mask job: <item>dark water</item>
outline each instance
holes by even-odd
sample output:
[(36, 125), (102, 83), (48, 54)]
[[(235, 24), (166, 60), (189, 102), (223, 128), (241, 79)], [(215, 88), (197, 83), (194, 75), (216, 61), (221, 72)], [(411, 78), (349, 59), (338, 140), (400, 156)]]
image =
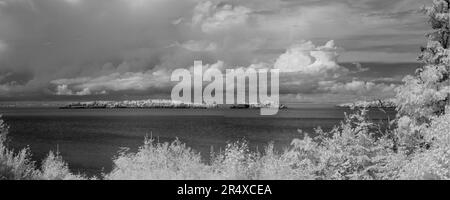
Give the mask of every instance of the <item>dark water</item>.
[[(17, 149), (29, 146), (33, 155), (34, 160), (39, 161), (43, 159), (50, 150), (54, 151), (58, 150), (67, 162), (73, 171), (85, 173), (91, 175), (110, 171), (113, 165), (112, 160), (121, 147), (127, 147), (134, 151), (142, 144), (146, 136), (150, 136), (162, 142), (171, 141), (177, 138), (202, 154), (203, 158), (207, 161), (212, 147), (217, 151), (225, 146), (228, 141), (235, 141), (246, 138), (252, 149), (262, 149), (270, 142), (274, 142), (277, 149), (281, 150), (289, 145), (292, 139), (304, 137), (296, 131), (300, 129), (311, 133), (313, 129), (319, 126), (325, 130), (329, 130), (341, 121), (348, 110), (331, 106), (302, 106), (281, 111), (275, 116), (259, 116), (259, 110), (233, 110), (225, 109), (203, 110), (157, 109), (67, 110), (62, 110), (54, 108), (2, 108), (3, 119), (10, 125), (9, 142), (10, 147)], [(382, 120), (388, 118), (384, 112), (374, 111), (369, 115), (376, 120)], [(393, 111), (388, 114), (394, 116)]]

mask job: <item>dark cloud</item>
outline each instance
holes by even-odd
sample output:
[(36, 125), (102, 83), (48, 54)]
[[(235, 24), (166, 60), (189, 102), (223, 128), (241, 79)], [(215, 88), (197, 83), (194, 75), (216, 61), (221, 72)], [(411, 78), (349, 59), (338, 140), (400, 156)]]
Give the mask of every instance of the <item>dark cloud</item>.
[[(165, 94), (168, 87), (156, 87), (166, 82), (157, 73), (162, 72), (167, 73), (176, 68), (189, 68), (195, 60), (203, 60), (204, 63), (213, 64), (220, 60), (230, 67), (264, 63), (271, 65), (295, 43), (302, 40), (310, 40), (316, 43), (323, 43), (331, 39), (349, 52), (340, 52), (342, 61), (382, 61), (396, 62), (413, 61), (419, 44), (426, 30), (425, 17), (415, 12), (426, 0), (298, 0), (282, 0), (268, 1), (254, 0), (242, 1), (220, 0), (40, 0), (0, 0), (0, 99), (60, 99), (62, 94), (68, 98), (86, 98), (90, 97), (121, 98), (128, 95), (144, 97)], [(305, 89), (296, 92), (318, 93), (318, 80), (305, 80), (309, 77), (300, 77)], [(351, 88), (353, 80), (335, 82), (342, 88)], [(130, 82), (119, 82), (137, 77), (141, 77)], [(367, 78), (365, 84), (355, 82), (361, 87), (371, 81)], [(57, 82), (62, 80), (79, 82), (75, 83)]]

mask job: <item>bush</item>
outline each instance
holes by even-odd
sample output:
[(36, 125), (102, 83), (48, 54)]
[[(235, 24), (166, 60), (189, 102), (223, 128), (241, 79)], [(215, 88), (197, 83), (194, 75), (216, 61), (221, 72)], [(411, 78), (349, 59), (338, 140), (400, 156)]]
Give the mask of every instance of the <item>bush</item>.
[(34, 179), (37, 177), (38, 173), (35, 169), (34, 164), (29, 158), (30, 154), (28, 149), (24, 149), (20, 151), (16, 154), (5, 146), (6, 138), (7, 133), (8, 135), (8, 127), (0, 117), (0, 180), (5, 179), (9, 180)]
[(50, 152), (47, 158), (43, 161), (41, 169), (42, 170), (36, 169), (35, 163), (31, 159), (31, 154), (28, 148), (23, 149), (16, 153), (6, 147), (6, 137), (8, 133), (8, 127), (0, 117), (0, 180), (51, 180), (74, 179), (83, 179), (83, 176), (75, 175), (71, 174), (66, 163), (62, 159), (62, 157), (57, 154), (56, 155)]
[(330, 132), (324, 132), (320, 129), (316, 130), (317, 137), (311, 138), (306, 135), (304, 139), (297, 139), (293, 141), (290, 148), (281, 153), (275, 152), (271, 143), (262, 155), (250, 151), (246, 142), (242, 141), (228, 144), (224, 151), (214, 156), (210, 165), (202, 163), (199, 155), (188, 148), (178, 140), (171, 143), (153, 144), (153, 140), (149, 140), (135, 153), (121, 152), (114, 162), (115, 166), (110, 174), (105, 175), (105, 179), (247, 179), (251, 180), (256, 179), (387, 179), (396, 177), (397, 173), (392, 172), (394, 168), (399, 169), (401, 165), (392, 165), (392, 161), (399, 160), (396, 164), (401, 163), (403, 157), (398, 155), (394, 152), (392, 139), (382, 132), (373, 132), (377, 126), (367, 120), (367, 110), (362, 110), (348, 116), (345, 121)]
[(320, 129), (316, 130), (316, 137), (312, 138), (307, 135), (302, 140), (296, 139), (292, 142), (290, 150), (281, 155), (285, 162), (289, 163), (292, 170), (291, 174), (296, 174), (296, 179), (316, 179), (339, 180), (364, 179), (386, 179), (393, 178), (395, 174), (391, 174), (393, 168), (390, 164), (396, 159), (398, 159), (397, 154), (394, 149), (394, 144), (389, 131), (383, 132), (376, 125), (367, 119), (367, 110), (357, 110), (354, 114), (346, 115), (345, 121), (328, 133)]
[(401, 169), (400, 178), (403, 179), (450, 179), (450, 132), (449, 134), (450, 126), (450, 107), (447, 107), (447, 111), (445, 115), (433, 118), (430, 126), (423, 130), (426, 136), (424, 139), (430, 146), (426, 149), (421, 149), (416, 154), (412, 155), (407, 164)]
[(201, 162), (201, 158), (199, 154), (194, 152), (183, 144), (178, 139), (171, 143), (160, 143), (154, 144), (153, 139), (146, 139), (144, 145), (139, 149), (137, 153), (129, 153), (128, 150), (122, 151), (116, 159), (114, 159), (114, 168), (111, 173), (104, 175), (105, 179), (207, 179), (214, 176), (210, 173), (210, 168)]
[(62, 157), (58, 153), (54, 154), (53, 152), (49, 152), (48, 156), (46, 157), (42, 163), (40, 177), (40, 179), (49, 180), (81, 180), (86, 178), (80, 175), (75, 175), (70, 172), (68, 165), (64, 162)]

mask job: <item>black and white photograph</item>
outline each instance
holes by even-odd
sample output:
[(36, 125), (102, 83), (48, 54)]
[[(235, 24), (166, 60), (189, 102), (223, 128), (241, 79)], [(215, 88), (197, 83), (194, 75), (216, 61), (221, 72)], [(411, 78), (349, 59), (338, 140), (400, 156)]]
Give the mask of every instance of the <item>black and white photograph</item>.
[[(114, 180), (236, 181), (299, 180), (318, 181), (351, 180), (450, 180), (450, 0), (0, 0), (0, 181), (70, 180), (100, 182)], [(271, 195), (278, 192), (271, 184), (227, 185), (220, 187), (195, 187), (186, 183), (172, 189), (174, 195), (197, 195), (204, 198), (222, 194)]]

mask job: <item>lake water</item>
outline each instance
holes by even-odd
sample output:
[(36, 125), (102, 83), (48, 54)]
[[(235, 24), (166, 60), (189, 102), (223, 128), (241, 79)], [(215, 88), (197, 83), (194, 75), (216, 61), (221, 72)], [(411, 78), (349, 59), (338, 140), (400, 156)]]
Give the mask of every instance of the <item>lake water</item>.
[[(217, 151), (225, 146), (227, 142), (243, 139), (247, 140), (252, 149), (263, 149), (269, 142), (273, 142), (279, 151), (288, 146), (293, 138), (300, 138), (304, 136), (298, 133), (298, 129), (312, 133), (314, 128), (319, 126), (328, 131), (343, 120), (345, 112), (350, 113), (349, 109), (339, 108), (329, 105), (305, 105), (282, 110), (275, 116), (260, 116), (258, 110), (239, 110), (221, 109), (201, 110), (179, 109), (107, 109), (85, 110), (63, 110), (55, 108), (1, 108), (0, 113), (3, 114), (3, 118), (10, 127), (9, 140), (9, 146), (16, 149), (28, 146), (33, 154), (33, 160), (40, 162), (50, 150), (54, 151), (58, 150), (73, 171), (91, 175), (110, 172), (113, 164), (112, 159), (122, 147), (127, 147), (134, 151), (142, 145), (145, 137), (150, 136), (161, 142), (173, 141), (176, 137), (201, 154), (207, 162), (212, 148)], [(380, 111), (373, 111), (369, 113), (373, 120), (386, 120), (388, 115), (392, 117), (395, 113), (391, 111), (386, 114)]]

